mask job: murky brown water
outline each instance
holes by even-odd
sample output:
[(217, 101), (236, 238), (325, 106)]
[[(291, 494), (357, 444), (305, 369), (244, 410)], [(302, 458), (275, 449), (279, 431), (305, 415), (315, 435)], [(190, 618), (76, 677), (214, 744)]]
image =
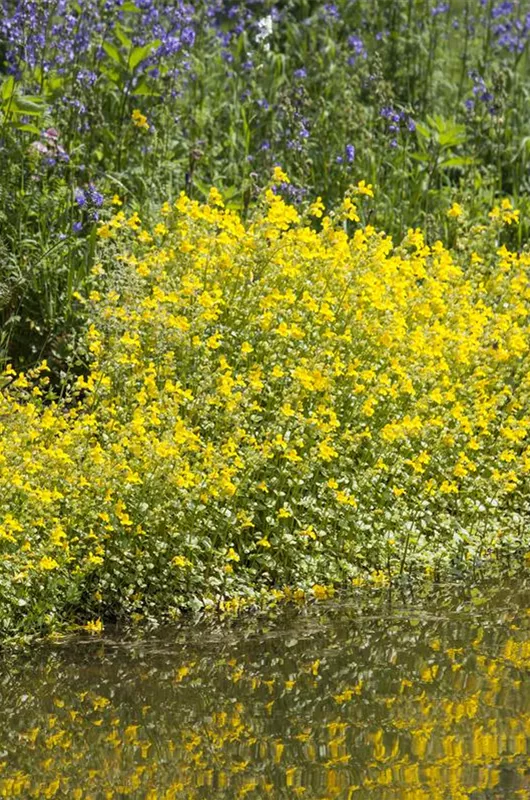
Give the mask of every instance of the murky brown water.
[(458, 588), (435, 594), (427, 601), (388, 606), (387, 597), (360, 598), (358, 602), (320, 604), (312, 609), (288, 610), (271, 624), (255, 619), (215, 629), (202, 625), (150, 634), (141, 642), (132, 643), (116, 638), (80, 640), (4, 658), (0, 665), (0, 796), (28, 798), (165, 798), (271, 798), (408, 800), (530, 798), (530, 591), (510, 585), (453, 599)]

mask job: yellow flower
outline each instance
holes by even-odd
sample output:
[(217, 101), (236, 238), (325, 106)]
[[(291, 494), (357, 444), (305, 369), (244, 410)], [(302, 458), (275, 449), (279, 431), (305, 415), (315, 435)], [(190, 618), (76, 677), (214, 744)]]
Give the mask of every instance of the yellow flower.
[(271, 548), (271, 545), (269, 540), (265, 537), (261, 538), (257, 541), (258, 545), (265, 548)]
[(127, 219), (125, 224), (132, 230), (138, 230), (141, 225), (141, 221), (139, 216), (137, 212), (134, 212), (131, 217)]
[(286, 173), (278, 166), (276, 166), (273, 171), (273, 183), (290, 183), (290, 180)]
[(118, 207), (123, 205), (123, 203), (118, 194), (114, 194), (111, 201), (112, 205), (117, 206), (119, 206)]
[(233, 547), (230, 547), (225, 557), (226, 561), (231, 562), (238, 562), (240, 561), (240, 557)]
[(322, 218), (325, 207), (322, 201), (322, 197), (317, 197), (316, 201), (312, 203), (309, 209), (309, 214), (316, 218)]
[(361, 222), (357, 212), (357, 206), (353, 202), (350, 197), (345, 197), (342, 205), (342, 209), (347, 219), (356, 222)]
[(148, 232), (144, 230), (140, 230), (138, 234), (138, 240), (143, 243), (148, 244), (152, 242), (153, 238)]
[(328, 599), (334, 596), (335, 592), (334, 588), (330, 586), (327, 587), (323, 585), (318, 584), (314, 584), (312, 588), (312, 592), (314, 596), (317, 600), (323, 600)]
[(212, 187), (209, 192), (208, 197), (208, 203), (222, 208), (224, 205), (223, 199), (221, 193), (214, 187)]
[(450, 481), (444, 480), (440, 486), (440, 493), (445, 494), (458, 493), (459, 491), (458, 487), (456, 483)]
[(365, 180), (360, 180), (357, 185), (356, 190), (360, 195), (364, 195), (372, 198), (374, 197), (373, 184), (366, 184)]
[(149, 124), (145, 115), (141, 113), (139, 109), (134, 109), (131, 116), (134, 125), (139, 128), (145, 130), (149, 130)]
[(447, 212), (447, 216), (454, 218), (457, 218), (463, 214), (463, 210), (461, 206), (456, 202), (454, 202), (450, 209)]
[(311, 524), (308, 528), (302, 529), (297, 532), (301, 536), (306, 537), (312, 540), (316, 540), (317, 536), (316, 532), (314, 530), (312, 525)]
[(293, 515), (292, 514), (287, 508), (283, 507), (278, 511), (277, 515), (280, 519), (284, 518), (289, 518)]
[(490, 219), (495, 221), (500, 220), (503, 224), (510, 225), (513, 223), (518, 223), (519, 221), (520, 214), (519, 210), (514, 209), (512, 203), (508, 198), (504, 198), (501, 202), (500, 206), (495, 206), (489, 214)]
[(335, 492), (335, 496), (338, 503), (342, 505), (348, 505), (355, 508), (358, 504), (355, 498), (345, 491), (340, 490)]
[(222, 338), (220, 333), (217, 332), (211, 336), (207, 339), (206, 344), (208, 348), (213, 350), (217, 349), (221, 346), (222, 342)]
[(329, 437), (319, 443), (318, 449), (320, 457), (324, 461), (329, 461), (335, 458), (339, 455), (337, 450), (330, 444)]
[(54, 559), (47, 556), (43, 556), (39, 562), (38, 565), (41, 569), (49, 571), (53, 570), (59, 567), (58, 562)]
[(192, 564), (188, 559), (180, 555), (176, 555), (172, 560), (173, 565), (179, 568), (183, 568), (192, 566)]
[(101, 224), (97, 229), (97, 235), (101, 238), (111, 238), (114, 236), (114, 232), (108, 224)]
[(96, 619), (97, 620), (87, 622), (83, 627), (83, 629), (91, 634), (98, 634), (102, 632), (104, 628), (103, 624), (100, 618)]

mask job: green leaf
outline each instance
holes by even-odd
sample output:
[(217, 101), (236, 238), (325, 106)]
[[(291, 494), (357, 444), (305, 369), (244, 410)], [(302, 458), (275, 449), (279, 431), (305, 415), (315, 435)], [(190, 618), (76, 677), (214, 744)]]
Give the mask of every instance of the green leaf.
[(154, 48), (160, 46), (160, 40), (157, 40), (146, 45), (135, 47), (131, 52), (129, 58), (129, 67), (132, 71), (144, 60), (148, 57)]
[(196, 188), (201, 192), (201, 194), (207, 197), (210, 189), (210, 187), (198, 178), (194, 177), (193, 183)]
[(452, 157), (442, 161), (439, 165), (441, 169), (466, 166), (474, 164), (475, 160), (471, 157)]
[(40, 135), (40, 128), (36, 126), (29, 123), (23, 124), (15, 124), (14, 126), (17, 130), (31, 133), (36, 135)]
[(459, 131), (460, 126), (456, 126), (439, 134), (439, 142), (442, 147), (454, 147), (465, 142), (466, 138), (466, 133), (463, 125)]
[(2, 84), (1, 91), (1, 95), (4, 100), (7, 100), (13, 95), (15, 86), (15, 81), (13, 76), (9, 76)]
[(427, 126), (422, 123), (416, 122), (416, 130), (420, 135), (422, 137), (425, 139), (430, 139), (431, 137), (431, 132)]
[(65, 80), (63, 76), (53, 73), (55, 74), (48, 75), (44, 83), (44, 90), (45, 94), (51, 93), (56, 91), (61, 88), (64, 84)]
[(38, 116), (42, 115), (44, 108), (42, 103), (37, 103), (34, 99), (30, 100), (25, 97), (21, 97), (15, 96), (12, 101), (11, 108), (12, 113), (34, 116)]
[(151, 88), (149, 86), (146, 81), (141, 81), (139, 85), (136, 87), (132, 93), (135, 96), (142, 96), (161, 97), (160, 93), (155, 91)]
[(119, 71), (112, 67), (101, 66), (100, 69), (102, 74), (104, 75), (111, 81), (121, 87), (123, 83), (122, 77)]
[(429, 162), (430, 159), (428, 155), (423, 153), (415, 152), (411, 154), (411, 158), (415, 160), (420, 162), (425, 163)]
[(122, 45), (129, 50), (132, 48), (132, 42), (126, 34), (121, 26), (117, 24), (114, 29), (116, 36)]
[(122, 60), (121, 55), (117, 47), (112, 44), (108, 42), (104, 42), (102, 46), (104, 50), (111, 59), (116, 63), (122, 65)]
[(222, 194), (224, 200), (229, 200), (235, 196), (240, 193), (240, 187), (232, 185), (223, 190)]

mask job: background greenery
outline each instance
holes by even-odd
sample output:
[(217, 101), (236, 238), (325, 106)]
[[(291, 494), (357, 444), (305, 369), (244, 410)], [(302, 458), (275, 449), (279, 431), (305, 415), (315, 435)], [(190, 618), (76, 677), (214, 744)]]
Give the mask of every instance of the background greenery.
[[(192, 197), (203, 198), (209, 185), (216, 185), (233, 207), (246, 214), (276, 163), (284, 166), (293, 183), (278, 188), (299, 205), (319, 194), (332, 207), (351, 183), (363, 178), (379, 187), (368, 221), (399, 239), (411, 225), (454, 244), (454, 227), (446, 212), (455, 199), (463, 205), (469, 218), (482, 223), (497, 194), (509, 195), (524, 213), (527, 206), (530, 148), (529, 55), (530, 17), (524, 3), (487, 0), (364, 0), (327, 3), (316, 0), (247, 3), (210, 0), (191, 5), (161, 1), (89, 0), (81, 4), (69, 0), (3, 1), (0, 46), (0, 359), (28, 366), (47, 355), (56, 379), (68, 368), (84, 313), (74, 294), (83, 288), (94, 261), (97, 220), (110, 214), (113, 198), (148, 218), (156, 206), (185, 189)], [(525, 213), (509, 233), (514, 246), (520, 247), (529, 234)]]

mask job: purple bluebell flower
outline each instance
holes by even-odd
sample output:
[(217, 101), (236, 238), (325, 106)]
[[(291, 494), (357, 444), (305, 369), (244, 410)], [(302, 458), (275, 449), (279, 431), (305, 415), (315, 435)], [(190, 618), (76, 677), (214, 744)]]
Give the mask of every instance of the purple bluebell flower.
[(332, 20), (340, 20), (340, 14), (337, 5), (334, 3), (325, 3), (323, 7), (323, 16)]
[(381, 117), (388, 121), (386, 131), (391, 137), (390, 147), (398, 147), (396, 135), (402, 132), (406, 132), (413, 133), (416, 129), (416, 125), (413, 119), (406, 112), (397, 110), (390, 106), (384, 106), (380, 112)]
[(93, 71), (85, 69), (79, 69), (76, 76), (76, 81), (83, 86), (88, 87), (92, 87), (95, 83), (97, 79), (97, 74)]
[(103, 205), (104, 199), (103, 195), (97, 190), (94, 184), (90, 183), (86, 193), (92, 205), (97, 208), (101, 207)]
[(84, 207), (87, 203), (87, 198), (85, 192), (80, 188), (75, 189), (74, 197), (75, 201), (79, 207)]
[(298, 187), (291, 183), (285, 183), (284, 182), (272, 186), (272, 191), (276, 194), (282, 194), (296, 204), (300, 204), (306, 196), (308, 190), (302, 187)]
[(502, 16), (508, 15), (512, 13), (514, 9), (514, 3), (509, 0), (505, 0), (497, 5), (492, 7), (491, 14), (492, 18), (496, 19)]
[(194, 45), (195, 39), (195, 32), (193, 28), (189, 27), (185, 27), (182, 32), (180, 37), (182, 43), (185, 47), (190, 48)]
[(447, 2), (442, 2), (437, 5), (431, 8), (431, 16), (436, 17), (445, 13), (450, 9), (450, 4)]
[[(476, 109), (476, 102), (484, 103), (487, 107), (490, 114), (494, 115), (496, 112), (493, 93), (489, 89), (483, 77), (477, 71), (470, 71), (469, 75), (473, 81), (472, 93), (474, 100), (474, 106)], [(471, 110), (471, 106), (469, 106), (467, 110)]]
[[(123, 10), (121, 0), (112, 0), (102, 3), (95, 0), (84, 0), (79, 4), (64, 0), (0, 0), (0, 40), (4, 43), (6, 68), (9, 73), (17, 75), (26, 69), (42, 68), (45, 74), (54, 71), (63, 75), (70, 64), (89, 63), (87, 56), (94, 55), (97, 63), (106, 57), (100, 41), (117, 22), (123, 22), (128, 12)], [(134, 31), (131, 35), (134, 45), (142, 45), (160, 39), (160, 46), (138, 67), (140, 71), (181, 50), (191, 48), (195, 43), (194, 9), (184, 1), (160, 0), (155, 4), (152, 0), (137, 0), (136, 6), (141, 12), (134, 11)], [(94, 71), (84, 68), (77, 72), (77, 82), (90, 87), (98, 77)]]
[(360, 37), (356, 35), (350, 35), (348, 38), (348, 44), (349, 48), (354, 52), (348, 59), (348, 64), (352, 67), (356, 62), (359, 57), (360, 58), (367, 59), (367, 51), (365, 47), (364, 43)]
[(300, 138), (304, 139), (308, 139), (310, 137), (310, 133), (307, 127), (306, 126), (306, 122), (302, 123), (299, 130), (299, 134)]

